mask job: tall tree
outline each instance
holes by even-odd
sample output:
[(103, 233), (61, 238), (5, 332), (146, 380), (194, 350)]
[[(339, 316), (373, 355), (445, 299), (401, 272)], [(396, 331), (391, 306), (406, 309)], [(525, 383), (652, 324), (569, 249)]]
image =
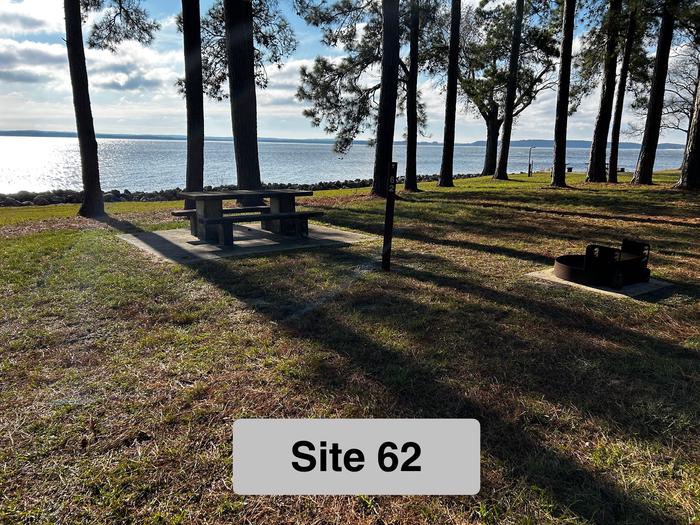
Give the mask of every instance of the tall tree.
[[(381, 67), (384, 26), (383, 6), (379, 0), (340, 0), (333, 2), (310, 0), (298, 1), (299, 12), (308, 23), (322, 29), (323, 33), (322, 43), (344, 51), (345, 55), (338, 59), (318, 57), (312, 67), (301, 67), (301, 81), (297, 94), (298, 99), (312, 104), (303, 111), (314, 127), (323, 125), (326, 132), (335, 135), (334, 150), (344, 155), (361, 132), (376, 132), (379, 114), (381, 82), (376, 81), (376, 69)], [(416, 185), (415, 176), (417, 134), (425, 128), (425, 108), (421, 101), (417, 84), (419, 68), (428, 62), (432, 47), (441, 29), (436, 0), (407, 0), (400, 3), (399, 45), (409, 47), (408, 57), (399, 57), (398, 84), (396, 107), (398, 114), (405, 109), (407, 117), (407, 162), (406, 183), (409, 190)], [(383, 183), (378, 180), (374, 186), (380, 187)]]
[(685, 153), (683, 165), (680, 178), (676, 185), (679, 188), (696, 190), (700, 189), (700, 89), (696, 89), (693, 116), (691, 121)]
[[(235, 158), (239, 187), (245, 189), (257, 188), (261, 185), (257, 140), (257, 124), (256, 87), (265, 88), (268, 82), (266, 65), (271, 64), (281, 69), (285, 59), (295, 51), (297, 42), (291, 26), (279, 9), (277, 0), (216, 0), (201, 22), (202, 46), (202, 63), (204, 91), (213, 100), (230, 99)], [(178, 83), (183, 90), (185, 81), (181, 79)]]
[(104, 206), (103, 195), (100, 184), (98, 150), (93, 121), (83, 40), (82, 27), (82, 20), (80, 0), (64, 0), (66, 35), (66, 40), (75, 114), (81, 161), (83, 192), (83, 201), (78, 213), (86, 217), (98, 217), (104, 214)]
[(700, 56), (698, 56), (697, 73), (697, 77), (695, 83), (695, 101), (693, 106), (688, 113), (688, 127), (686, 135), (686, 144), (684, 157), (683, 162), (681, 166), (681, 171), (685, 170), (685, 166), (688, 159), (688, 154), (687, 150), (691, 145), (693, 138), (691, 135), (693, 121), (697, 111), (697, 100), (698, 92), (700, 92)]
[(400, 51), (399, 28), (399, 0), (382, 0), (383, 24), (382, 45), (381, 80), (374, 172), (372, 192), (379, 196), (386, 196), (389, 171), (392, 160), (398, 86)]
[(607, 145), (614, 100), (618, 52), (619, 19), (621, 15), (622, 0), (610, 0), (605, 22), (606, 28), (605, 42), (606, 40), (603, 70), (603, 78), (598, 113), (595, 124), (589, 159), (587, 178), (588, 182), (606, 182), (606, 161)]
[(678, 8), (678, 0), (666, 0), (662, 5), (661, 22), (656, 49), (653, 78), (649, 98), (645, 128), (638, 162), (632, 182), (639, 184), (652, 184), (652, 177), (659, 138), (663, 111), (665, 87), (677, 8)]
[(400, 77), (400, 84), (405, 83), (406, 94), (405, 100), (407, 127), (406, 135), (407, 147), (405, 180), (404, 187), (406, 191), (419, 191), (417, 183), (417, 150), (418, 134), (423, 132), (426, 125), (426, 119), (425, 108), (421, 101), (420, 92), (418, 88), (418, 78), (421, 67), (429, 62), (436, 46), (440, 45), (440, 41), (437, 37), (441, 31), (440, 22), (440, 0), (407, 0), (400, 5), (405, 6), (402, 12), (407, 20), (405, 24), (409, 29), (408, 39), (409, 55), (407, 64), (402, 59), (400, 73), (405, 74), (405, 81)]
[[(685, 134), (687, 144), (694, 105), (695, 95), (700, 79), (700, 43), (688, 42), (682, 42), (676, 45), (678, 39), (674, 35), (674, 44), (669, 61), (661, 123), (661, 129), (677, 131)], [(632, 104), (633, 111), (640, 117), (644, 117), (649, 101), (649, 85), (648, 78), (646, 83), (636, 88), (637, 94)], [(634, 122), (629, 125), (629, 134), (641, 134), (643, 130)]]
[(613, 183), (617, 183), (618, 162), (620, 135), (625, 96), (627, 89), (627, 82), (632, 55), (632, 51), (637, 40), (637, 27), (638, 13), (631, 7), (628, 15), (627, 28), (625, 38), (624, 49), (620, 69), (610, 141), (610, 151), (608, 173), (608, 182)]
[(508, 77), (504, 113), (501, 147), (498, 162), (494, 176), (494, 179), (501, 180), (508, 180), (507, 171), (512, 128), (514, 108), (517, 89), (519, 63), (524, 11), (524, 0), (516, 0), (515, 5), (515, 15), (513, 27), (513, 32), (510, 55)]
[(438, 186), (447, 187), (454, 186), (453, 179), (454, 150), (456, 117), (457, 86), (458, 78), (461, 11), (461, 0), (451, 0), (450, 32), (449, 41), (446, 94), (443, 142), (443, 151)]
[(255, 85), (255, 54), (253, 34), (253, 12), (251, 0), (223, 0), (224, 8), (231, 112), (238, 188), (243, 189), (259, 189), (261, 185), (257, 136), (257, 103)]
[[(302, 66), (300, 70), (301, 81), (297, 93), (297, 99), (312, 103), (303, 113), (316, 128), (323, 123), (325, 132), (335, 135), (334, 151), (343, 154), (349, 150), (358, 134), (371, 130), (376, 124), (378, 115), (380, 82), (376, 82), (368, 73), (380, 66), (382, 58), (381, 54), (383, 25), (382, 5), (378, 2), (372, 2), (366, 7), (359, 3), (351, 8), (344, 9), (346, 3), (329, 5), (312, 3), (304, 4), (301, 13), (307, 22), (323, 29), (323, 44), (344, 50), (346, 55), (336, 61), (323, 56), (317, 57), (311, 67)], [(360, 32), (359, 27), (365, 28)]]
[(407, 80), (406, 112), (407, 126), (406, 166), (404, 187), (408, 191), (418, 191), (417, 178), (417, 146), (419, 122), (418, 101), (418, 79), (420, 24), (420, 0), (410, 0), (410, 11), (409, 62)]
[[(252, 0), (253, 18), (254, 60), (255, 81), (257, 88), (266, 88), (268, 84), (267, 66), (272, 65), (279, 69), (284, 65), (284, 60), (296, 50), (297, 42), (293, 29), (279, 8), (277, 0)], [(229, 70), (223, 0), (216, 0), (204, 17), (201, 24), (202, 44), (202, 59), (204, 90), (209, 98), (219, 101), (229, 98)], [(181, 89), (184, 89), (184, 78), (178, 81)]]
[(156, 21), (150, 19), (138, 0), (64, 0), (64, 7), (66, 31), (66, 41), (78, 138), (81, 157), (81, 166), (83, 185), (83, 201), (78, 214), (88, 217), (97, 217), (104, 214), (104, 201), (100, 183), (98, 151), (94, 127), (89, 91), (89, 86), (83, 41), (82, 24), (87, 18), (88, 11), (95, 11), (100, 13), (91, 28), (88, 40), (88, 47), (116, 52), (119, 44), (126, 40), (134, 40), (146, 45), (152, 42), (154, 33), (161, 27)]
[(562, 20), (559, 73), (559, 83), (555, 117), (553, 160), (551, 183), (552, 187), (566, 187), (566, 150), (571, 73), (572, 53), (576, 4), (575, 0), (562, 0)]
[[(200, 0), (182, 0), (182, 26), (184, 49), (185, 73), (184, 88), (186, 101), (187, 119), (187, 155), (186, 178), (186, 191), (192, 191), (202, 190), (204, 177), (204, 124), (203, 83), (201, 41)], [(194, 208), (194, 202), (186, 201), (185, 208)]]
[[(513, 23), (515, 12), (511, 4), (499, 4), (492, 9), (465, 7), (462, 18), (459, 66), (459, 84), (468, 110), (483, 118), (487, 129), (485, 154), (482, 175), (493, 175), (496, 169), (498, 148), (498, 137), (506, 110), (505, 104), (509, 75), (509, 61)], [(555, 43), (549, 25), (543, 14), (534, 12), (532, 4), (528, 2), (528, 10), (523, 27), (523, 38), (519, 47), (518, 68), (512, 114), (514, 120), (525, 111), (542, 91), (553, 87), (554, 58), (556, 54)], [(440, 64), (441, 55), (438, 55), (430, 70), (435, 70)]]
[[(591, 146), (591, 152), (595, 161), (589, 163), (589, 170), (595, 169), (595, 181), (604, 182), (605, 161), (601, 158), (608, 145), (604, 123), (610, 111), (612, 119), (612, 129), (610, 135), (610, 155), (616, 171), (622, 117), (626, 91), (631, 90), (638, 97), (648, 83), (651, 64), (647, 54), (646, 31), (650, 21), (644, 4), (650, 0), (631, 0), (620, 6), (612, 6), (612, 0), (587, 3), (586, 18), (587, 31), (581, 35), (581, 44), (574, 60), (569, 106), (569, 114), (576, 110), (586, 96), (594, 94), (597, 87), (601, 87), (599, 95), (600, 104)], [(613, 81), (619, 53), (623, 54), (620, 66), (620, 75), (617, 87), (617, 96), (613, 105)], [(617, 26), (617, 47), (613, 52), (610, 32), (615, 29), (612, 24)], [(608, 182), (616, 182), (618, 172), (608, 169)], [(627, 28), (623, 42), (620, 30), (624, 24)], [(615, 10), (615, 17), (609, 14)]]

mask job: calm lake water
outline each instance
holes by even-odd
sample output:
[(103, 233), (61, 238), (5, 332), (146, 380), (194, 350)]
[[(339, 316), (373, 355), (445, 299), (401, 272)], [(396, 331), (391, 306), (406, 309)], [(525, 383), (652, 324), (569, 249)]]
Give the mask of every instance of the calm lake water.
[[(102, 186), (104, 190), (125, 189), (140, 191), (149, 191), (184, 187), (186, 143), (180, 140), (99, 139)], [(0, 193), (12, 193), (23, 190), (32, 191), (44, 191), (54, 189), (77, 189), (81, 187), (78, 144), (73, 138), (0, 137)], [(311, 143), (276, 143), (264, 142), (259, 145), (262, 178), (264, 182), (307, 183), (342, 180), (367, 179), (372, 176), (374, 150), (367, 145), (355, 145), (344, 158), (333, 152), (331, 145)], [(236, 179), (232, 142), (207, 141), (205, 145), (205, 185), (234, 184)], [(482, 167), (484, 147), (457, 146), (455, 152), (455, 173), (479, 173)], [(441, 145), (418, 145), (418, 174), (433, 174), (439, 171), (442, 149)], [(684, 151), (679, 150), (658, 150), (655, 169), (678, 168)], [(528, 148), (511, 148), (509, 172), (527, 171)], [(552, 155), (551, 149), (536, 148), (532, 153), (535, 170), (550, 169)], [(584, 170), (588, 159), (588, 149), (575, 149), (568, 150), (568, 162), (576, 170)], [(620, 150), (619, 166), (629, 170), (635, 167), (639, 150)], [(404, 171), (405, 145), (396, 145), (395, 157), (399, 162), (399, 175)]]

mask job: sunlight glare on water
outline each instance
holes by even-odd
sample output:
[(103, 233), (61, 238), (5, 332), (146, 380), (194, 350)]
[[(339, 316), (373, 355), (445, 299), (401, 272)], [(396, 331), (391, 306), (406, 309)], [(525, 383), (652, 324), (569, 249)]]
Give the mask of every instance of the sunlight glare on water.
[[(102, 190), (154, 191), (185, 186), (186, 141), (176, 140), (98, 139)], [(77, 139), (46, 137), (0, 137), (0, 193), (15, 193), (23, 190), (36, 192), (57, 189), (81, 189), (80, 159)], [(370, 179), (373, 172), (374, 150), (364, 144), (356, 144), (344, 157), (333, 151), (329, 143), (260, 142), (259, 147), (261, 174), (263, 182), (298, 183)], [(232, 142), (206, 141), (205, 146), (205, 185), (236, 184), (236, 175)], [(455, 150), (454, 173), (476, 174), (482, 171), (484, 147), (456, 145)], [(439, 172), (442, 152), (441, 144), (419, 144), (417, 166), (418, 174), (431, 175)], [(681, 162), (683, 150), (661, 150), (657, 152), (656, 169), (677, 168)], [(512, 147), (509, 162), (509, 172), (526, 172), (529, 148)], [(571, 148), (567, 151), (567, 163), (578, 171), (584, 170), (588, 160), (589, 149)], [(534, 170), (549, 170), (552, 157), (551, 148), (536, 148), (532, 150)], [(621, 149), (619, 165), (629, 171), (634, 168), (639, 151), (635, 149)], [(399, 162), (399, 175), (404, 173), (406, 146), (398, 143), (394, 149), (394, 158)]]
[(17, 192), (22, 190), (33, 191), (43, 191), (48, 189), (73, 188), (80, 182), (80, 160), (78, 144), (76, 139), (66, 138), (53, 138), (49, 140), (23, 137), (0, 137), (0, 192), (7, 193)]

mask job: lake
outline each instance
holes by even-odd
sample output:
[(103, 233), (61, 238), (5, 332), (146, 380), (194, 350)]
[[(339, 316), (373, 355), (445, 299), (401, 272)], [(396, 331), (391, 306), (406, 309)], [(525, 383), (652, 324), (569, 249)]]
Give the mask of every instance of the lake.
[[(98, 139), (101, 165), (102, 190), (152, 191), (184, 187), (186, 147), (185, 140)], [(81, 189), (80, 162), (77, 138), (0, 137), (0, 193), (13, 193), (23, 190), (36, 192), (57, 189)], [(331, 145), (315, 143), (260, 142), (259, 150), (263, 182), (305, 183), (372, 178), (374, 149), (364, 144), (355, 145), (344, 157), (334, 153)], [(235, 184), (236, 178), (232, 142), (206, 141), (205, 146), (205, 185)], [(455, 173), (480, 173), (483, 164), (484, 148), (475, 146), (455, 146)], [(434, 174), (439, 172), (442, 146), (437, 144), (420, 144), (418, 148), (418, 174)], [(655, 168), (659, 170), (679, 168), (684, 151), (677, 150), (658, 150)], [(528, 148), (511, 148), (509, 172), (523, 172), (527, 170)], [(588, 159), (589, 149), (569, 148), (567, 161), (576, 171), (585, 170)], [(551, 165), (552, 153), (550, 148), (537, 148), (532, 151), (534, 170), (548, 170)], [(619, 165), (629, 171), (636, 165), (639, 149), (620, 149)], [(395, 157), (399, 162), (399, 174), (403, 173), (406, 147), (401, 144), (395, 146)]]

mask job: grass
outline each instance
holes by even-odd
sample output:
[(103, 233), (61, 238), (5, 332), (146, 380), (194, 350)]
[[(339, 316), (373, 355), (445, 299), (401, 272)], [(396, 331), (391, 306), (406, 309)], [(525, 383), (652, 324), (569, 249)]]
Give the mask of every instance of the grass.
[[(692, 523), (700, 521), (700, 251), (698, 247), (699, 197), (670, 189), (674, 174), (661, 174), (653, 187), (584, 184), (580, 175), (570, 177), (572, 189), (550, 191), (544, 174), (499, 183), (486, 179), (461, 180), (450, 190), (423, 183), (420, 194), (404, 194), (397, 204), (394, 272), (377, 272), (379, 241), (333, 250), (327, 249), (241, 260), (207, 262), (188, 267), (157, 262), (117, 238), (117, 228), (73, 217), (73, 205), (0, 210), (0, 313), (0, 523), (357, 523), (361, 524), (528, 523)], [(475, 497), (238, 497), (230, 489), (231, 422), (240, 417), (478, 417), (482, 425), (482, 491)], [(524, 273), (550, 266), (555, 255), (584, 249), (586, 242), (617, 243), (626, 235), (651, 241), (653, 274), (676, 284), (669, 292), (635, 301), (599, 296), (525, 279)], [(383, 202), (360, 190), (319, 192), (303, 204), (326, 212), (325, 223), (375, 233), (381, 233)], [(175, 227), (167, 213), (175, 203), (120, 203), (107, 206), (120, 227), (155, 229)]]

